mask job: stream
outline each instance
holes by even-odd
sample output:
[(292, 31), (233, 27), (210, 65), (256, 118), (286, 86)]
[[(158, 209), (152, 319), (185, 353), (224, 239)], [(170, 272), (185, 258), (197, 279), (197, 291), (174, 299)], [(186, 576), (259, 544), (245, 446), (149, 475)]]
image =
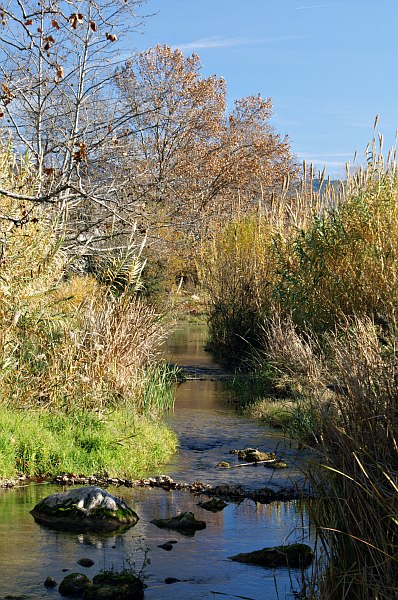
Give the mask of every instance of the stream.
[[(159, 488), (108, 488), (111, 493), (122, 497), (140, 516), (138, 524), (124, 533), (76, 533), (51, 530), (36, 524), (29, 512), (40, 499), (61, 488), (48, 484), (32, 484), (9, 490), (0, 490), (0, 598), (60, 599), (57, 589), (47, 589), (42, 585), (47, 576), (52, 576), (59, 583), (68, 572), (81, 572), (92, 578), (99, 570), (133, 568), (143, 572), (147, 586), (144, 597), (148, 600), (189, 600), (214, 599), (279, 600), (296, 598), (295, 592), (301, 590), (303, 573), (297, 569), (268, 569), (232, 562), (227, 558), (235, 554), (286, 543), (308, 542), (308, 517), (301, 501), (260, 503), (248, 499), (230, 504), (221, 512), (213, 513), (199, 507), (197, 502), (208, 499), (185, 491), (169, 491)], [(295, 446), (280, 433), (242, 415), (236, 408), (222, 378), (223, 373), (208, 353), (204, 352), (205, 330), (198, 326), (186, 326), (172, 335), (165, 350), (167, 359), (185, 368), (189, 378), (178, 387), (174, 412), (167, 416), (168, 423), (177, 433), (180, 443), (179, 451), (161, 471), (179, 482), (201, 481), (213, 485), (224, 484), (241, 485), (251, 491), (266, 487), (278, 489), (301, 481), (300, 461), (304, 460)], [(222, 460), (236, 465), (240, 461), (228, 451), (251, 446), (264, 451), (273, 451), (290, 466), (286, 469), (268, 469), (262, 465), (225, 469), (215, 466)], [(153, 519), (173, 516), (184, 511), (192, 511), (198, 519), (206, 521), (207, 527), (192, 537), (159, 528), (149, 522)], [(82, 567), (76, 562), (83, 557), (94, 560), (94, 567)], [(170, 552), (158, 547), (171, 539), (175, 541)], [(180, 580), (172, 584), (165, 583), (166, 577)]]

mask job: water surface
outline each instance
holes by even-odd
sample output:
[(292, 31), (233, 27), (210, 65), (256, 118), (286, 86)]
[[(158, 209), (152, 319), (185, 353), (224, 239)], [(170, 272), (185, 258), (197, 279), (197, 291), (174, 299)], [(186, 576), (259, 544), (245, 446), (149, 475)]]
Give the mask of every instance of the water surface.
[[(294, 598), (293, 590), (300, 590), (302, 573), (298, 570), (265, 569), (232, 562), (228, 559), (231, 555), (264, 547), (300, 541), (307, 536), (307, 517), (299, 502), (259, 504), (246, 500), (238, 504), (231, 503), (221, 512), (213, 514), (196, 505), (201, 498), (187, 492), (140, 488), (109, 488), (110, 492), (123, 497), (141, 517), (135, 527), (122, 534), (81, 534), (51, 530), (35, 523), (29, 512), (40, 499), (61, 488), (46, 484), (39, 484), (0, 492), (0, 598), (24, 594), (28, 599), (60, 599), (57, 589), (47, 590), (43, 585), (45, 578), (51, 575), (59, 583), (68, 572), (82, 572), (91, 577), (103, 569), (142, 568), (148, 587), (144, 595), (148, 600), (231, 599), (238, 597), (256, 600), (270, 600)], [(296, 449), (277, 432), (262, 426), (236, 411), (222, 381), (187, 381), (178, 388), (175, 410), (167, 419), (180, 437), (180, 450), (162, 471), (177, 480), (191, 482), (199, 480), (211, 483), (239, 483), (251, 489), (289, 484), (301, 477), (296, 461)], [(174, 362), (211, 370), (217, 368), (210, 355), (203, 351), (204, 332), (197, 328), (186, 328), (175, 333), (168, 345), (167, 353)], [(220, 460), (237, 461), (228, 451), (233, 448), (242, 448), (249, 445), (272, 451), (284, 456), (291, 468), (283, 471), (270, 471), (260, 466), (223, 470), (215, 466)], [(188, 510), (194, 512), (197, 518), (205, 520), (208, 526), (191, 538), (150, 524), (151, 519), (169, 517)], [(90, 568), (81, 567), (76, 562), (83, 557), (91, 558), (96, 563)], [(173, 549), (169, 552), (157, 546), (174, 539)], [(171, 585), (164, 582), (169, 577), (182, 580)]]

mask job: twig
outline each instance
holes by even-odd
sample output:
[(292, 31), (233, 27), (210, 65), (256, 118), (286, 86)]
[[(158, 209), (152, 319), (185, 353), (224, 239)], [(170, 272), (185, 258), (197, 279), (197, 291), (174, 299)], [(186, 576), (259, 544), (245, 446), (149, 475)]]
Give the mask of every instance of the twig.
[(277, 462), (277, 459), (272, 459), (268, 460), (254, 461), (246, 463), (241, 463), (236, 465), (230, 466), (231, 470), (233, 468), (249, 466), (256, 466), (257, 464), (264, 463), (273, 463)]

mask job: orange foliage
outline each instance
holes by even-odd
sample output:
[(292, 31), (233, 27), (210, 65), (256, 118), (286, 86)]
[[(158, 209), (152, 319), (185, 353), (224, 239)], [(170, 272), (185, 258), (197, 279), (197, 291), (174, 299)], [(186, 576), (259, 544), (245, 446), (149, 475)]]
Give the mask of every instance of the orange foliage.
[(233, 214), (237, 209), (244, 211), (257, 203), (263, 203), (280, 189), (286, 177), (294, 175), (295, 171), (288, 140), (280, 137), (271, 127), (272, 101), (258, 96), (251, 96), (236, 101), (232, 113), (226, 111), (226, 85), (224, 79), (216, 76), (202, 77), (200, 58), (195, 54), (185, 57), (180, 50), (158, 45), (140, 54), (134, 62), (130, 61), (116, 74), (116, 82), (125, 104), (135, 116), (130, 121), (125, 136), (124, 150), (126, 158), (125, 167), (130, 173), (129, 199), (141, 207), (140, 217), (146, 230), (152, 231), (152, 236), (163, 239), (178, 237), (170, 234), (170, 229), (185, 232), (184, 256), (188, 253), (210, 225)]

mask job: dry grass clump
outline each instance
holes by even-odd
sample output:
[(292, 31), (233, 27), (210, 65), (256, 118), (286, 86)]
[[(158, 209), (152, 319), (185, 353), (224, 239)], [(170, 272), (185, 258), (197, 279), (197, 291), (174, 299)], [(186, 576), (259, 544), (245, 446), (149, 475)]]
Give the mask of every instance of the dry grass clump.
[[(278, 312), (291, 317), (301, 330), (322, 334), (343, 322), (346, 317), (361, 316), (390, 318), (398, 306), (396, 289), (398, 277), (397, 265), (398, 245), (398, 176), (394, 161), (385, 163), (383, 156), (373, 147), (367, 168), (349, 176), (346, 182), (333, 186), (314, 179), (313, 171), (293, 192), (283, 194), (267, 207), (243, 219), (237, 218), (214, 237), (213, 246), (204, 251), (202, 275), (209, 297), (209, 320), (211, 344), (220, 354), (237, 359), (258, 346), (260, 325)], [(319, 191), (313, 190), (316, 183)]]
[[(280, 425), (292, 436), (302, 443), (314, 446), (320, 443), (322, 436), (322, 423), (333, 418), (336, 408), (332, 402), (334, 395), (329, 388), (330, 375), (324, 349), (320, 344), (318, 339), (309, 332), (303, 334), (290, 317), (283, 318), (275, 309), (275, 314), (263, 327), (263, 335), (260, 348), (256, 351), (253, 365), (259, 377), (269, 377), (273, 390), (279, 398), (278, 402), (282, 419)], [(275, 407), (263, 405), (264, 417), (268, 420), (267, 413), (273, 417), (276, 425), (278, 412)], [(261, 403), (256, 402), (257, 408), (252, 410), (261, 410)]]
[(132, 298), (128, 292), (116, 297), (103, 293), (89, 300), (85, 307), (79, 345), (79, 378), (85, 384), (94, 404), (101, 402), (109, 403), (110, 399), (119, 404), (123, 402), (130, 403), (133, 397), (137, 409), (141, 407), (143, 393), (148, 381), (149, 372), (155, 373), (154, 364), (158, 354), (158, 349), (164, 338), (165, 330), (161, 319), (154, 309), (138, 298)]
[(398, 576), (398, 446), (397, 442), (398, 420), (397, 396), (398, 392), (398, 360), (396, 335), (389, 335), (388, 345), (372, 321), (355, 319), (351, 327), (336, 335), (331, 345), (333, 353), (333, 370), (339, 391), (334, 398), (337, 418), (322, 422), (321, 449), (324, 465), (310, 473), (321, 501), (316, 503), (313, 514), (326, 559), (326, 570), (318, 575), (319, 597), (326, 600), (339, 600), (343, 598), (389, 600), (396, 596)]
[(311, 504), (311, 514), (317, 533), (318, 552), (321, 557), (309, 586), (310, 597), (325, 600), (338, 600), (342, 598), (384, 600), (394, 598), (397, 590), (398, 568), (398, 340), (395, 320), (379, 325), (370, 318), (352, 318), (328, 336), (321, 347), (311, 336), (303, 337), (291, 320), (273, 319), (267, 326), (263, 358), (266, 365), (261, 365), (259, 352), (256, 365), (271, 370), (277, 386), (289, 384), (294, 391), (294, 400), (279, 402), (265, 400), (255, 405), (263, 417), (279, 421), (293, 437), (311, 445), (317, 451), (318, 459), (307, 469), (317, 500)]
[[(136, 248), (132, 239), (123, 257), (109, 257), (103, 283), (91, 276), (67, 277), (68, 259), (61, 247), (61, 233), (53, 216), (45, 206), (33, 206), (2, 194), (0, 200), (0, 384), (1, 402), (14, 407), (33, 408), (59, 408), (70, 410), (77, 408), (103, 408), (110, 405), (130, 404), (140, 413), (144, 397), (147, 411), (152, 412), (147, 397), (146, 383), (156, 391), (153, 381), (165, 383), (161, 370), (155, 364), (157, 349), (164, 333), (163, 325), (154, 308), (148, 306), (137, 297), (142, 267), (139, 256), (140, 248)], [(0, 178), (4, 189), (17, 190), (20, 195), (29, 194), (35, 183), (33, 170), (28, 160), (16, 161), (10, 145), (0, 145)], [(160, 408), (159, 398), (154, 398), (156, 406)]]

